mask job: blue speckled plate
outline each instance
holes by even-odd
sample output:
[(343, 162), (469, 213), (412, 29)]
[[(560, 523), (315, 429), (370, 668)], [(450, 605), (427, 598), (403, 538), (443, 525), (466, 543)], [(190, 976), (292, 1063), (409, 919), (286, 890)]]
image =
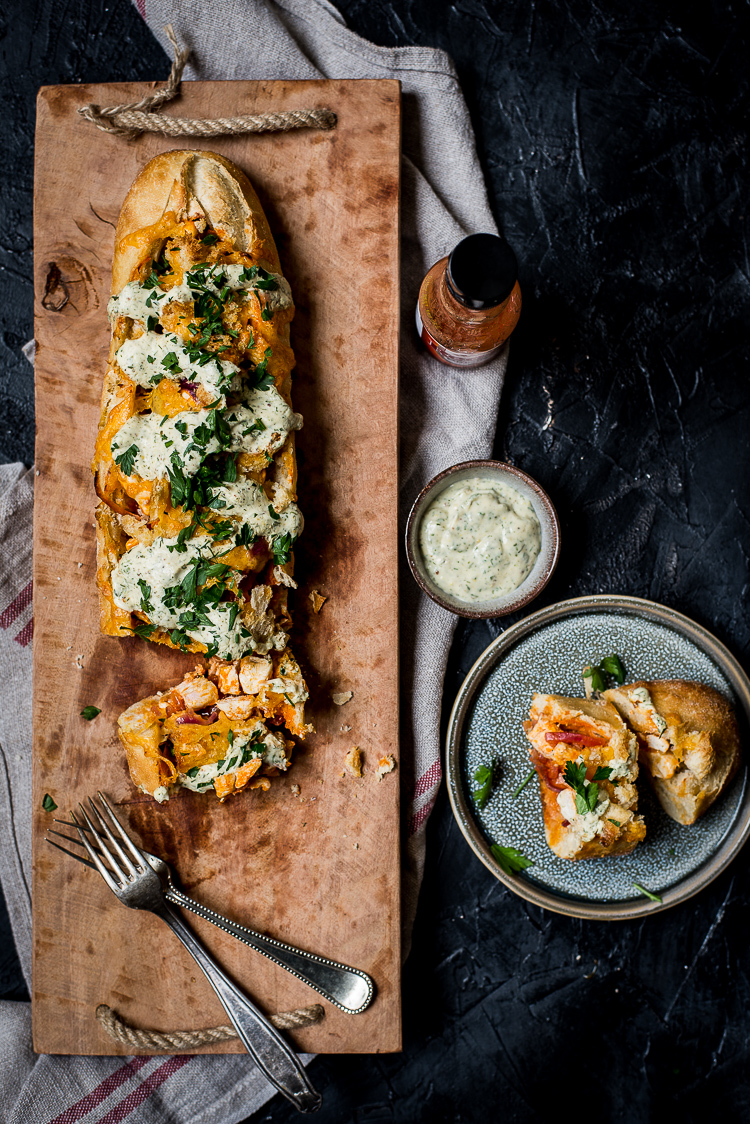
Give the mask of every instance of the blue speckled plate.
[[(661, 810), (644, 776), (639, 783), (639, 810), (646, 817), (647, 837), (630, 855), (573, 862), (558, 858), (546, 844), (536, 775), (515, 798), (514, 792), (530, 771), (528, 744), (522, 727), (534, 691), (574, 696), (583, 695), (582, 667), (616, 652), (623, 659), (628, 679), (677, 678), (700, 681), (717, 689), (733, 703), (741, 723), (743, 746), (750, 714), (750, 681), (729, 651), (706, 630), (671, 609), (641, 599), (603, 595), (566, 601), (537, 612), (505, 631), (480, 657), (463, 683), (451, 713), (447, 739), (447, 772), (450, 800), (460, 827), (478, 857), (512, 890), (533, 903), (570, 916), (601, 919), (628, 918), (665, 909), (693, 895), (721, 872), (750, 835), (750, 798), (745, 765), (726, 792), (694, 826), (680, 826)], [(489, 850), (492, 842), (517, 848), (535, 864), (522, 874), (505, 875)], [(479, 765), (495, 765), (495, 783), (489, 802), (480, 812), (473, 797), (475, 771)], [(644, 897), (634, 882), (662, 898), (661, 904)]]

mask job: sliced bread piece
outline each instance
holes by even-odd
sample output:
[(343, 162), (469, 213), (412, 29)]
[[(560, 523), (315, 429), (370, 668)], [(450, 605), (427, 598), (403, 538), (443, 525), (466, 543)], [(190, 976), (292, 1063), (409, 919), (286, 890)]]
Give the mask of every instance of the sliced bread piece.
[(636, 733), (639, 741), (639, 758), (665, 811), (677, 822), (687, 825), (694, 823), (711, 805), (730, 782), (739, 767), (741, 755), (738, 725), (731, 705), (718, 691), (704, 684), (682, 680), (636, 681), (604, 692), (604, 698), (611, 702)]
[(637, 803), (638, 743), (612, 704), (604, 701), (535, 694), (524, 729), (531, 744), (530, 757), (539, 777), (545, 831), (548, 845), (561, 858), (573, 860), (630, 853), (647, 832), (643, 818), (636, 814)]

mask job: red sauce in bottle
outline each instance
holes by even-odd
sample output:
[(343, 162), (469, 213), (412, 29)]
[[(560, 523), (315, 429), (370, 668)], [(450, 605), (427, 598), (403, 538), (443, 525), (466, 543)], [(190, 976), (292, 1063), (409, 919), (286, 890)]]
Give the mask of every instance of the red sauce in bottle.
[(521, 293), (517, 278), (517, 261), (506, 240), (490, 234), (476, 234), (463, 239), (449, 256), (438, 261), (426, 275), (421, 285), (416, 313), (417, 330), (423, 342), (434, 356), (447, 365), (464, 368), (480, 366), (495, 357), (516, 326), (521, 312)]

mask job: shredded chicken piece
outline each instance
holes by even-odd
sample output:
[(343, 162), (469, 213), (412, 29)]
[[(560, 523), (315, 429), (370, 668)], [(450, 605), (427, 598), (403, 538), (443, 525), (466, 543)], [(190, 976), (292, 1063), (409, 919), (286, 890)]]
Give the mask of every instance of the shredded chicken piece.
[(353, 691), (347, 691), (345, 692), (332, 692), (331, 698), (335, 705), (342, 706), (349, 702), (353, 696)]

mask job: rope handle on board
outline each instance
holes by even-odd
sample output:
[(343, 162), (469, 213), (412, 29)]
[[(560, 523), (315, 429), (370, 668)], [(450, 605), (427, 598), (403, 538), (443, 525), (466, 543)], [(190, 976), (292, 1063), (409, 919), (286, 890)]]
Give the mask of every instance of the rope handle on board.
[[(186, 1050), (238, 1038), (233, 1027), (226, 1025), (198, 1030), (172, 1031), (162, 1032), (138, 1029), (131, 1026), (105, 1003), (96, 1007), (96, 1018), (111, 1038), (125, 1045), (140, 1049), (169, 1049)], [(268, 1016), (271, 1023), (278, 1029), (285, 1030), (301, 1028), (321, 1021), (325, 1015), (324, 1008), (319, 1003), (306, 1007)]]
[(190, 53), (189, 49), (179, 47), (172, 25), (166, 25), (164, 29), (174, 49), (174, 59), (168, 81), (165, 86), (135, 103), (103, 107), (91, 103), (78, 109), (79, 114), (105, 132), (133, 139), (145, 131), (174, 137), (189, 136), (203, 137), (283, 131), (301, 128), (332, 129), (336, 124), (336, 115), (328, 108), (316, 108), (211, 119), (194, 119), (174, 117), (158, 112), (160, 107), (178, 96), (183, 71)]

